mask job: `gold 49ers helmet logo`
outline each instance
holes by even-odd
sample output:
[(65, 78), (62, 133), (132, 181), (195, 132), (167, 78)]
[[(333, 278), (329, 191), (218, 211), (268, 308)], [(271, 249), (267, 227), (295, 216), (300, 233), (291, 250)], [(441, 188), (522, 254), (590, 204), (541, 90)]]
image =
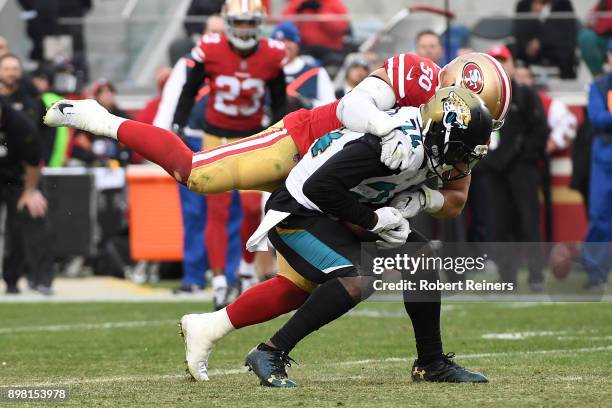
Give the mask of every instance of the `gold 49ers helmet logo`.
[(476, 63), (470, 62), (465, 65), (462, 72), (462, 80), (465, 87), (471, 91), (477, 94), (481, 92), (484, 87), (483, 74), (480, 68)]
[(453, 127), (458, 127), (462, 129), (466, 129), (471, 121), (471, 112), (469, 107), (466, 102), (462, 99), (454, 92), (450, 92), (448, 96), (442, 100), (443, 106), (443, 124), (445, 128), (450, 130)]

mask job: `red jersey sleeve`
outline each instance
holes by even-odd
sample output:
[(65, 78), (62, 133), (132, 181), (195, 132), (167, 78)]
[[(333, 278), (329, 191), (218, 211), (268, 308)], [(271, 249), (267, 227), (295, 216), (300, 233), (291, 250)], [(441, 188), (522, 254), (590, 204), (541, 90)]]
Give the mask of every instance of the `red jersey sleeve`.
[(438, 75), (440, 68), (432, 61), (426, 58), (420, 57), (415, 54), (408, 53), (406, 54), (400, 54), (386, 60), (383, 66), (389, 78), (399, 106), (410, 106), (417, 107), (427, 102), (434, 94), (438, 86)]
[(204, 34), (200, 39), (197, 45), (192, 49), (191, 54), (191, 58), (195, 61), (199, 63), (204, 63), (207, 53), (211, 53), (216, 45), (220, 45), (222, 41), (221, 35), (217, 34)]

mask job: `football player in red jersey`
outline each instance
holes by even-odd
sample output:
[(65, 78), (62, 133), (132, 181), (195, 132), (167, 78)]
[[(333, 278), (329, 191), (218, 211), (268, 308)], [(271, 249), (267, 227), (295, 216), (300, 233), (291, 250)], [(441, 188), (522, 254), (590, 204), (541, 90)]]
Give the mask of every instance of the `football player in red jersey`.
[[(206, 79), (210, 87), (209, 102), (206, 109), (206, 121), (203, 146), (208, 150), (256, 133), (262, 130), (262, 122), (264, 115), (265, 95), (269, 91), (273, 120), (278, 121), (283, 116), (286, 103), (285, 82), (282, 63), (285, 58), (284, 44), (278, 41), (260, 38), (260, 26), (263, 22), (264, 10), (260, 0), (227, 0), (222, 14), (226, 24), (225, 34), (205, 34), (191, 54), (194, 65), (190, 71), (179, 98), (173, 120), (175, 129), (184, 128), (193, 105), (194, 98)], [(219, 308), (226, 304), (227, 284), (223, 270), (226, 263), (228, 237), (226, 229), (233, 194), (227, 188), (224, 193), (208, 196), (208, 220), (205, 234), (210, 263), (213, 274), (214, 305)], [(259, 216), (259, 212), (247, 211), (243, 213), (247, 217)]]
[[(61, 101), (52, 106), (45, 117), (46, 125), (83, 128), (93, 133), (118, 139), (148, 159), (160, 165), (179, 182), (186, 184), (193, 191), (207, 194), (227, 191), (232, 188), (247, 189), (272, 189), (283, 180), (312, 142), (328, 132), (344, 125), (353, 130), (382, 136), (382, 161), (392, 168), (405, 168), (412, 154), (409, 143), (396, 132), (389, 136), (385, 136), (398, 125), (397, 120), (382, 111), (397, 104), (418, 106), (427, 102), (437, 88), (455, 85), (466, 88), (479, 95), (491, 113), (497, 128), (502, 124), (510, 102), (511, 94), (508, 77), (496, 61), (483, 53), (469, 53), (455, 59), (441, 70), (431, 61), (412, 54), (401, 54), (388, 60), (341, 100), (312, 110), (300, 110), (289, 114), (281, 121), (261, 133), (231, 144), (194, 154), (175, 136), (163, 130), (110, 115), (92, 101)], [(199, 340), (197, 353), (188, 357), (190, 372), (198, 380), (206, 380), (208, 354), (215, 342), (232, 330), (266, 321), (295, 309), (303, 303), (314, 286), (301, 278), (283, 258), (278, 256), (280, 275), (248, 290), (229, 306), (215, 313), (202, 315), (189, 330), (183, 325), (187, 341)], [(431, 304), (431, 310), (420, 309), (412, 312), (439, 316), (440, 302)], [(441, 198), (432, 190), (427, 201), (436, 202)], [(469, 184), (469, 176), (464, 179)]]

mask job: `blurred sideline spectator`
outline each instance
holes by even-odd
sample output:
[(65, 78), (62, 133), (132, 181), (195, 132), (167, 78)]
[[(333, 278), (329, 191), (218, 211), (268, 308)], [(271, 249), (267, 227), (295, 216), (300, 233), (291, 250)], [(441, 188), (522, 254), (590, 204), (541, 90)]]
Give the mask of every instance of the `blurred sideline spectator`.
[(153, 124), (162, 98), (162, 93), (171, 73), (171, 69), (167, 67), (159, 67), (156, 72), (156, 82), (158, 91), (158, 95), (148, 100), (142, 110), (141, 109), (133, 120), (149, 124)]
[(576, 136), (577, 119), (565, 103), (558, 99), (550, 96), (542, 86), (538, 86), (529, 68), (525, 67), (516, 67), (514, 78), (516, 82), (524, 84), (532, 88), (536, 89), (544, 110), (550, 132), (546, 148), (548, 154), (567, 148), (572, 143)]
[(543, 198), (545, 222), (546, 241), (552, 241), (553, 227), (552, 178), (550, 167), (550, 160), (549, 156), (559, 151), (566, 149), (572, 143), (576, 136), (577, 119), (565, 103), (555, 98), (553, 98), (546, 92), (545, 85), (536, 83), (532, 73), (527, 67), (517, 65), (515, 71), (514, 78), (518, 83), (522, 83), (536, 91), (539, 97), (543, 107), (548, 126), (549, 135), (546, 146), (546, 154), (543, 158), (542, 166), (540, 167), (542, 192)]
[[(219, 15), (226, 0), (192, 0), (186, 15), (187, 17), (196, 18), (201, 18), (203, 16)], [(201, 22), (186, 21), (184, 24), (184, 28), (187, 35), (192, 40), (194, 36), (199, 37), (205, 28)]]
[(36, 90), (32, 91), (33, 85), (28, 81), (24, 81), (24, 77), (22, 64), (19, 58), (12, 54), (8, 54), (0, 58), (0, 95), (5, 96), (8, 102), (13, 109), (24, 113), (35, 127), (42, 126), (40, 119), (43, 113), (42, 107), (36, 98)]
[(583, 107), (584, 114), (583, 120), (578, 129), (576, 137), (572, 147), (571, 157), (572, 167), (572, 172), (570, 182), (570, 187), (580, 193), (583, 199), (586, 218), (589, 219), (589, 190), (590, 178), (591, 156), (591, 148), (595, 131), (589, 119), (587, 107)]
[[(513, 97), (504, 126), (492, 135), (488, 154), (480, 164), (486, 172), (489, 183), (492, 213), (492, 241), (497, 242), (540, 242), (540, 212), (538, 196), (538, 162), (544, 155), (547, 137), (547, 126), (542, 105), (535, 91), (524, 85), (517, 83), (514, 79), (514, 65), (512, 55), (505, 46), (497, 46), (487, 52), (500, 62), (511, 80)], [(518, 256), (507, 247), (497, 259), (503, 281), (516, 283), (517, 265)], [(529, 272), (529, 280), (530, 288), (535, 291), (543, 291), (542, 256), (536, 253), (526, 255)], [(537, 245), (532, 245), (533, 250), (538, 251)]]
[(433, 31), (429, 30), (418, 32), (415, 42), (415, 53), (420, 56), (431, 60), (439, 66), (444, 53), (440, 36)]
[[(344, 46), (344, 37), (349, 31), (348, 10), (342, 0), (289, 0), (282, 14), (285, 18), (295, 16), (309, 18), (304, 21), (295, 21), (300, 33), (302, 44), (302, 54), (311, 55), (321, 61), (324, 66), (331, 65), (338, 66), (342, 65), (342, 53)], [(335, 16), (339, 17), (330, 21), (317, 21), (317, 16), (323, 19)]]
[[(52, 128), (40, 125), (41, 157), (48, 167), (63, 167), (67, 156), (67, 151), (70, 137), (68, 128), (64, 127)], [(40, 95), (40, 100), (43, 106), (44, 110), (48, 109), (52, 104), (64, 98), (63, 96), (56, 93), (51, 89), (54, 83), (54, 75), (51, 69), (40, 67), (32, 73), (31, 78)]]
[(59, 4), (62, 1), (54, 0), (17, 0), (24, 11), (21, 15), (26, 24), (26, 32), (32, 43), (32, 49), (30, 50), (29, 57), (32, 61), (43, 62), (44, 54), (43, 42), (45, 37), (57, 34), (58, 30), (57, 26), (59, 14)]
[(19, 294), (17, 284), (19, 279), (27, 271), (29, 287), (47, 295), (52, 294), (53, 272), (49, 234), (50, 230), (47, 218), (47, 201), (39, 189), (40, 167), (40, 148), (35, 126), (23, 113), (13, 110), (5, 97), (0, 97), (0, 205), (6, 205), (7, 210), (5, 243), (7, 248), (3, 262), (3, 277), (7, 285), (6, 290), (7, 294)]
[(311, 109), (334, 101), (335, 97), (333, 86), (325, 68), (321, 67), (313, 60), (300, 55), (300, 46), (301, 42), (299, 33), (296, 26), (291, 22), (287, 21), (279, 24), (274, 30), (272, 34), (272, 38), (284, 42), (287, 56), (284, 71), (287, 84), (287, 92), (291, 108), (288, 110), (295, 110), (301, 108)]
[[(206, 286), (205, 273), (209, 268), (208, 254), (205, 237), (205, 231), (207, 223), (207, 197), (191, 192), (186, 186), (179, 185), (183, 232), (183, 240), (182, 281), (180, 286), (174, 289), (174, 294), (182, 294), (195, 293)], [(163, 89), (160, 103), (153, 124), (168, 130), (172, 130), (172, 121), (181, 92), (189, 72), (194, 66), (189, 49), (175, 64)], [(203, 149), (205, 118), (209, 87), (204, 83), (196, 97), (196, 101), (190, 113), (188, 123), (181, 135), (190, 149), (197, 152)], [(218, 14), (208, 17), (204, 34), (222, 34), (224, 30), (224, 21)], [(225, 268), (230, 271), (233, 258), (238, 257), (241, 250), (240, 240), (236, 246), (232, 240), (229, 246), (229, 255), (226, 260)], [(240, 219), (228, 223), (228, 234), (238, 234)]]
[[(600, 291), (606, 289), (609, 269), (612, 265), (612, 258), (610, 246), (612, 238), (612, 176), (612, 72), (594, 81), (590, 84), (587, 110), (589, 118), (595, 130), (595, 136), (592, 144), (591, 169), (589, 193), (589, 228), (585, 238), (584, 255), (585, 266), (588, 278), (585, 288)], [(612, 39), (608, 44), (608, 64), (612, 64)]]
[(568, 0), (520, 0), (516, 7), (516, 13), (531, 13), (530, 17), (518, 16), (514, 23), (513, 34), (516, 41), (514, 50), (516, 59), (529, 64), (553, 65), (559, 68), (561, 78), (576, 78), (576, 50), (577, 22), (574, 17), (566, 18), (555, 17), (553, 13), (574, 13), (572, 3)]
[(32, 48), (29, 55), (30, 59), (40, 64), (45, 58), (46, 48), (45, 39), (57, 36), (66, 36), (70, 39), (72, 55), (71, 59), (76, 69), (77, 77), (82, 84), (88, 80), (88, 67), (84, 35), (84, 22), (73, 22), (66, 24), (59, 24), (59, 18), (77, 18), (82, 19), (92, 7), (92, 0), (18, 0), (23, 10), (22, 17), (26, 22), (26, 32), (32, 43)]
[(456, 57), (462, 54), (469, 47), (471, 34), (470, 29), (463, 25), (453, 24), (450, 28), (439, 36), (441, 41), (443, 54), (438, 64), (442, 66), (448, 63)]
[(578, 42), (582, 58), (593, 76), (597, 77), (604, 74), (604, 65), (606, 61), (607, 47), (607, 41), (612, 35), (612, 16), (608, 15), (597, 15), (600, 13), (608, 13), (612, 12), (612, 0), (598, 0), (595, 5), (589, 17), (587, 27), (582, 28), (579, 32), (578, 37)]
[[(108, 165), (113, 166), (124, 166), (128, 164), (130, 160), (130, 151), (115, 140), (100, 136), (94, 135), (87, 132), (79, 131), (74, 134), (71, 157), (80, 161), (89, 166), (104, 166)], [(128, 114), (116, 106), (116, 88), (111, 82), (105, 79), (100, 79), (94, 83), (91, 92), (93, 98), (111, 113), (121, 117), (129, 118)]]
[[(82, 22), (66, 24), (61, 24), (58, 26), (59, 34), (68, 35), (72, 40), (72, 63), (75, 67), (77, 79), (85, 84), (89, 79), (89, 71), (86, 52), (86, 46), (84, 36), (84, 23)], [(60, 18), (76, 18), (83, 19), (87, 13), (92, 9), (92, 0), (60, 0), (58, 6), (59, 6), (58, 13)]]
[(353, 54), (348, 56), (347, 57), (345, 63), (346, 68), (344, 81), (341, 88), (337, 89), (335, 95), (337, 99), (341, 98), (355, 87), (368, 76), (371, 71), (368, 62), (360, 54)]

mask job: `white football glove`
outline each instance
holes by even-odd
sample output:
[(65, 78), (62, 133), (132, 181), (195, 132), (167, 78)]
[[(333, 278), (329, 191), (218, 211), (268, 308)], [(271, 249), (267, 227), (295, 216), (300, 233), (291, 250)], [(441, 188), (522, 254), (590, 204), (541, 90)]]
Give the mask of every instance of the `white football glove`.
[(370, 230), (378, 235), (382, 240), (376, 241), (379, 248), (384, 249), (388, 249), (400, 246), (404, 244), (410, 232), (409, 224), (402, 216), (398, 209), (391, 207), (383, 207), (375, 211), (378, 218), (377, 224)]
[(406, 241), (411, 231), (409, 223), (406, 219), (402, 219), (402, 221), (399, 226), (391, 230), (387, 230), (383, 231), (378, 234), (382, 240), (377, 240), (376, 242), (378, 249), (391, 249), (399, 247), (403, 245)]
[(399, 210), (403, 217), (408, 219), (413, 217), (420, 213), (425, 205), (425, 195), (420, 189), (412, 192), (403, 192), (395, 196), (390, 203), (391, 206)]
[(402, 171), (409, 169), (418, 170), (424, 159), (424, 150), (421, 144), (413, 147), (411, 138), (400, 130), (396, 128), (381, 139), (381, 161), (392, 170), (400, 169)]
[(431, 189), (425, 186), (421, 186), (418, 190), (407, 193), (402, 193), (393, 198), (390, 204), (395, 208), (398, 209), (404, 218), (411, 218), (417, 215), (420, 211), (424, 210), (429, 213), (436, 213), (444, 206), (444, 196), (439, 191)]
[(399, 210), (395, 208), (391, 207), (383, 207), (374, 211), (377, 216), (377, 223), (370, 231), (378, 234), (383, 231), (387, 230), (391, 230), (397, 228), (402, 222), (403, 218)]

